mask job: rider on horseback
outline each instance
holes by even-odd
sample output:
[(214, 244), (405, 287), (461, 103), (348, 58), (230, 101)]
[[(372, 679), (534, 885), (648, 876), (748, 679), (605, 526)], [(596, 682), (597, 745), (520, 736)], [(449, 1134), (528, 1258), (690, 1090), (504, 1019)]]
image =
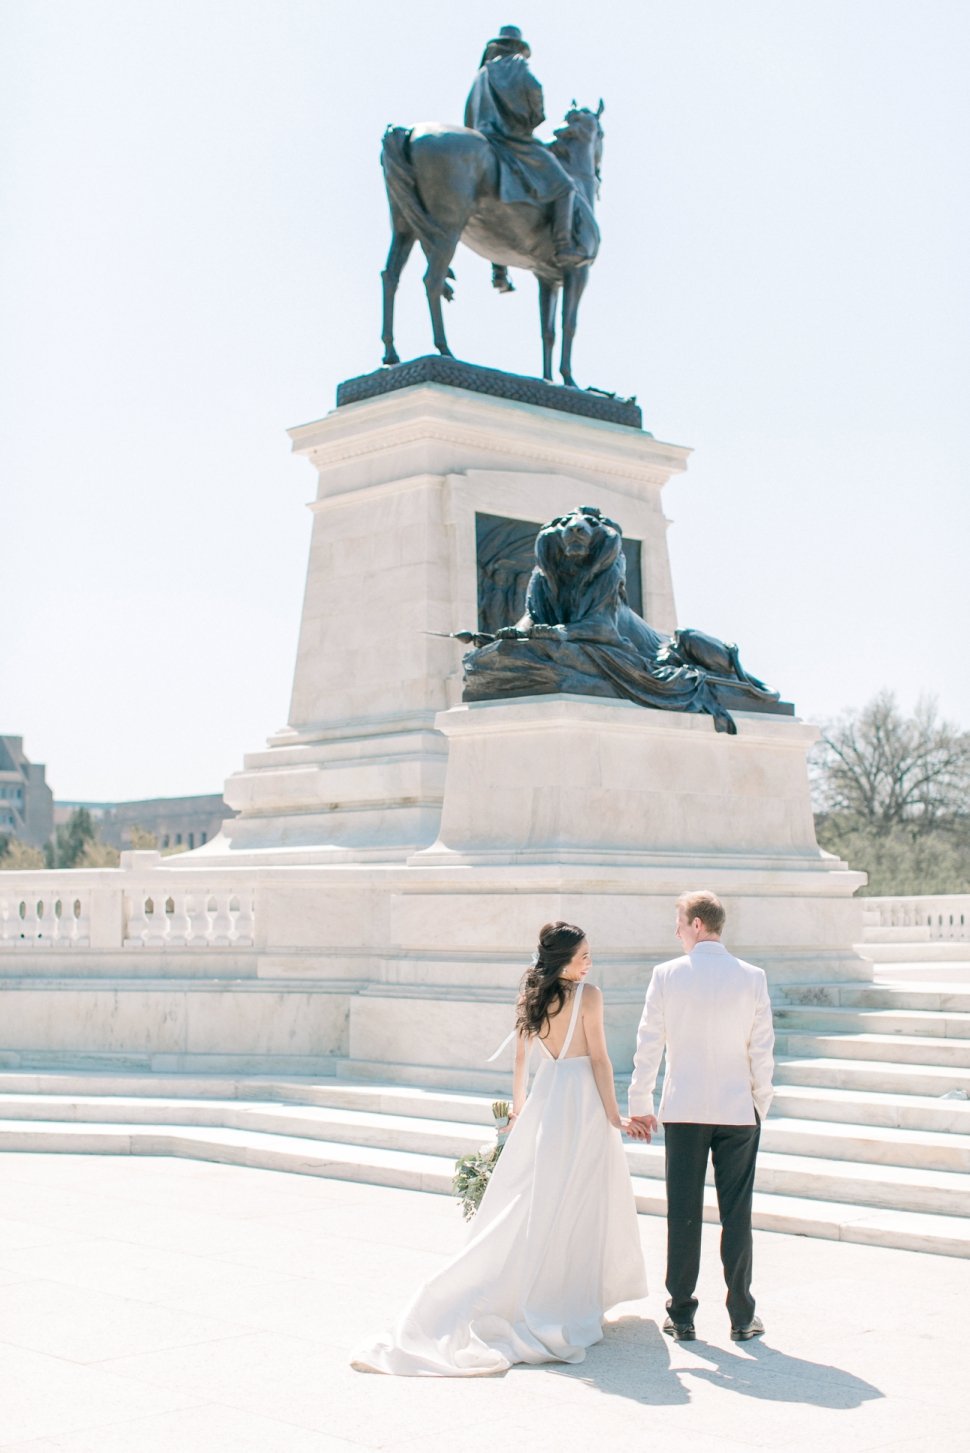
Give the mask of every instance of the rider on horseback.
[[(545, 118), (542, 88), (529, 69), (530, 48), (517, 26), (502, 26), (498, 36), (488, 42), (465, 106), (465, 126), (485, 134), (499, 160), (499, 199), (504, 202), (552, 207), (552, 229), (556, 263), (571, 268), (592, 260), (574, 235), (573, 222), (576, 185), (550, 149), (532, 134)], [(513, 291), (506, 266), (492, 263), (492, 285), (501, 291)]]

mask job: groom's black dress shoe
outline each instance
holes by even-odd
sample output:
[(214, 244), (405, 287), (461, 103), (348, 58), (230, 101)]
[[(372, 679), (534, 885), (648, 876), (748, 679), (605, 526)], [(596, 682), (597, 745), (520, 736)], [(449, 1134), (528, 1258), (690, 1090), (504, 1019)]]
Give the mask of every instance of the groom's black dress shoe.
[(755, 1316), (749, 1323), (741, 1327), (732, 1327), (730, 1335), (731, 1340), (740, 1341), (749, 1340), (755, 1337), (763, 1335), (765, 1330), (763, 1323), (759, 1317)]
[(676, 1323), (669, 1316), (665, 1318), (662, 1331), (678, 1342), (696, 1340), (695, 1329), (693, 1323)]

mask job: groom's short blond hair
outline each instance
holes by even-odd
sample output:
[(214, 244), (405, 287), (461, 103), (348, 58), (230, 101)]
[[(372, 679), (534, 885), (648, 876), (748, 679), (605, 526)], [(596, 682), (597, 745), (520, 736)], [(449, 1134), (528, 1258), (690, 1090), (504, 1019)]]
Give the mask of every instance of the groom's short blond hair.
[(677, 906), (682, 907), (688, 923), (693, 923), (694, 919), (699, 919), (710, 933), (720, 935), (723, 930), (726, 919), (726, 912), (721, 902), (714, 893), (707, 890), (697, 890), (683, 893), (677, 900)]

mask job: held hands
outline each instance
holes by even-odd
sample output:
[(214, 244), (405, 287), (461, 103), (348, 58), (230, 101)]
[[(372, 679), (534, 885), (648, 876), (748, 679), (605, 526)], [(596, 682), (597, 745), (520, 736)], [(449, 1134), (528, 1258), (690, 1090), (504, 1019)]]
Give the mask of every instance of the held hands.
[(633, 1116), (621, 1121), (621, 1129), (632, 1139), (649, 1143), (653, 1133), (657, 1128), (658, 1123), (656, 1117), (651, 1115)]

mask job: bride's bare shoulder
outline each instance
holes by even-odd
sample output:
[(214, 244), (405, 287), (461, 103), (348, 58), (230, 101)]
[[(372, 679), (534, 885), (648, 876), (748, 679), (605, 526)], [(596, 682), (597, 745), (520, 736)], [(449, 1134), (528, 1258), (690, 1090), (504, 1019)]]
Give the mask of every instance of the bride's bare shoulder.
[(583, 1003), (584, 1007), (588, 1006), (601, 1005), (603, 997), (601, 989), (597, 985), (588, 983), (583, 987)]

